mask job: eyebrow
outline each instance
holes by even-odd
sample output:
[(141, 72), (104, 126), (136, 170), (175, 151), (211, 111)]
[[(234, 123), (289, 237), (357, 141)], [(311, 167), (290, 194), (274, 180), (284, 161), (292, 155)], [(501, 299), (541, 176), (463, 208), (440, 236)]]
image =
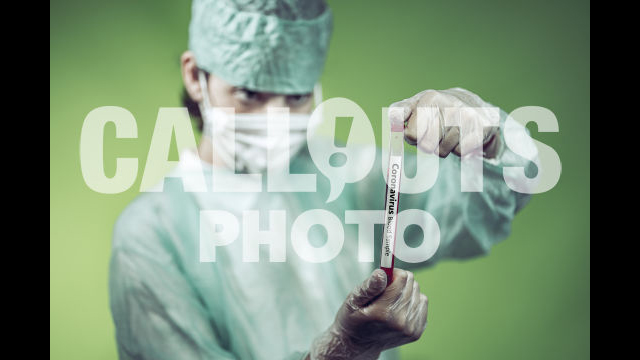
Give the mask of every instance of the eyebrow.
[(232, 86), (231, 91), (235, 91), (240, 90), (242, 91), (256, 93), (262, 96), (272, 97), (275, 96), (283, 96), (287, 97), (296, 96), (310, 96), (314, 93), (312, 91), (307, 93), (293, 94), (280, 94), (276, 93), (259, 91), (240, 86)]

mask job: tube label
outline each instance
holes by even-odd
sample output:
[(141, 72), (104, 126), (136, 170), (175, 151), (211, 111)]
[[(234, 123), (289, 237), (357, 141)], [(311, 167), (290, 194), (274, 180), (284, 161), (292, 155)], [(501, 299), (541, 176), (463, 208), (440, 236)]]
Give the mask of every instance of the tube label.
[(400, 180), (402, 172), (402, 156), (395, 156), (391, 155), (389, 159), (389, 166), (387, 176), (386, 203), (385, 208), (385, 217), (383, 235), (382, 251), (381, 256), (381, 267), (391, 268), (393, 264), (393, 256), (395, 248), (398, 209), (400, 190)]

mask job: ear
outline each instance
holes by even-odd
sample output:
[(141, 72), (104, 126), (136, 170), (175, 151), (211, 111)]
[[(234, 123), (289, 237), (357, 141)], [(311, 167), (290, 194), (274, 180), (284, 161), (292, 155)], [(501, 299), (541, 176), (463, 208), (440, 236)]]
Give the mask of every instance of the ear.
[(198, 102), (202, 101), (203, 97), (202, 96), (203, 93), (198, 80), (198, 69), (194, 53), (191, 51), (185, 51), (181, 57), (181, 71), (185, 88), (190, 97), (193, 101)]

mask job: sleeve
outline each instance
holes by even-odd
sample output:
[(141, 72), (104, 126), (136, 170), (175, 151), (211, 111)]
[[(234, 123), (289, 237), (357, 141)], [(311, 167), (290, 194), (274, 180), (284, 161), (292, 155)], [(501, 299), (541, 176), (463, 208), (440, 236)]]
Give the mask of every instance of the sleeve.
[[(431, 189), (419, 194), (401, 194), (399, 205), (401, 211), (408, 209), (423, 209), (435, 218), (440, 234), (439, 245), (434, 255), (426, 261), (415, 263), (409, 263), (396, 258), (395, 266), (406, 269), (415, 269), (429, 266), (443, 259), (464, 259), (487, 254), (493, 245), (503, 240), (510, 234), (512, 222), (515, 216), (529, 201), (530, 195), (513, 191), (506, 184), (502, 169), (506, 166), (524, 166), (526, 174), (535, 174), (535, 163), (513, 153), (505, 146), (503, 132), (507, 114), (501, 110), (500, 133), (503, 148), (497, 159), (483, 159), (483, 192), (461, 192), (461, 161), (458, 156), (452, 155), (440, 160), (437, 180)], [(421, 232), (408, 226), (404, 239), (409, 247), (415, 247), (421, 243), (423, 235), (436, 233), (431, 229), (425, 229)], [(411, 167), (416, 163), (415, 154), (405, 154), (406, 173), (416, 173)], [(362, 187), (360, 198), (366, 198), (366, 187), (373, 186), (385, 190), (384, 180), (381, 176), (382, 180), (380, 185), (371, 185)], [(527, 142), (526, 147), (537, 155), (537, 151), (531, 138), (527, 136), (523, 141)], [(375, 238), (376, 261), (381, 248), (381, 239)], [(403, 234), (398, 233), (399, 240)]]
[(220, 346), (206, 310), (178, 269), (129, 250), (115, 249), (111, 259), (109, 284), (110, 304), (116, 330), (119, 359), (234, 359), (233, 355)]
[[(214, 359), (238, 359), (237, 355), (226, 347), (228, 334), (224, 328), (224, 324), (216, 323), (198, 293), (182, 270), (175, 254), (165, 240), (169, 237), (162, 224), (173, 222), (167, 218), (167, 213), (148, 201), (134, 201), (119, 218), (114, 229), (112, 252), (109, 271), (109, 287), (110, 307), (115, 325), (118, 353), (121, 360), (137, 359), (171, 360)], [(291, 353), (284, 360), (303, 360), (307, 353)]]

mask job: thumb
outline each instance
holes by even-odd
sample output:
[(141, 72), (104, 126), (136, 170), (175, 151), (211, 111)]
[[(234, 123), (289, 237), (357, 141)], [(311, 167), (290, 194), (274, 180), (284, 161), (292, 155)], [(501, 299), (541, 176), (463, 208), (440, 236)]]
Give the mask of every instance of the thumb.
[(351, 303), (353, 308), (359, 308), (364, 306), (371, 301), (385, 290), (387, 283), (387, 275), (382, 269), (377, 269), (372, 272), (370, 277), (360, 286), (356, 288), (352, 294)]

